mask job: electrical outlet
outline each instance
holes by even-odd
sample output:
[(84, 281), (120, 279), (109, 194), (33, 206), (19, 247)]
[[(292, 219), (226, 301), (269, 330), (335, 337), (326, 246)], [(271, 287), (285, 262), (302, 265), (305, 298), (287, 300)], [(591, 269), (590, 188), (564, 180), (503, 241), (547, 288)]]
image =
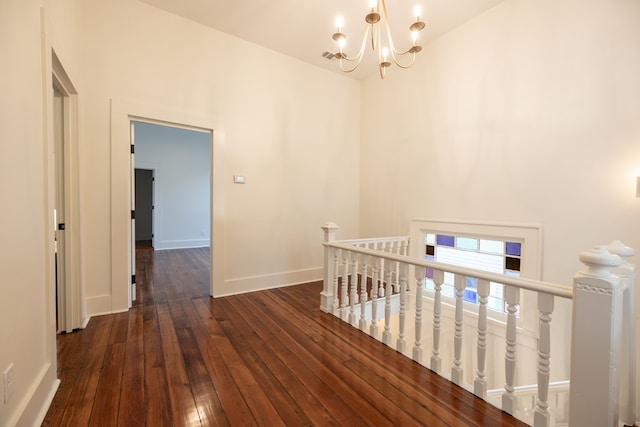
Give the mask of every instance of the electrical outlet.
[(15, 389), (14, 366), (12, 362), (4, 371), (3, 376), (4, 404), (8, 403), (14, 393)]

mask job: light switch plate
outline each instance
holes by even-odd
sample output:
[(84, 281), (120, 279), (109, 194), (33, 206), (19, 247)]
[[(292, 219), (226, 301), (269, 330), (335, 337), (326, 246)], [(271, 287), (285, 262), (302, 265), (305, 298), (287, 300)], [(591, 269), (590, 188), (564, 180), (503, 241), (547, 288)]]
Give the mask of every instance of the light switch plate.
[(234, 183), (240, 184), (244, 184), (246, 182), (245, 177), (244, 175), (234, 175)]

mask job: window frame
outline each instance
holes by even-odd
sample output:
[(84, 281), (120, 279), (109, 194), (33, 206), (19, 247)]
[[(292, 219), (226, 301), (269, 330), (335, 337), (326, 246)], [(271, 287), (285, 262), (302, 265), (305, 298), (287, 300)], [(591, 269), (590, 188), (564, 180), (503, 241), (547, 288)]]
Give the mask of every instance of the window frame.
[[(412, 218), (410, 228), (410, 255), (424, 259), (426, 233), (432, 233), (495, 240), (521, 242), (521, 262), (520, 277), (530, 279), (541, 280), (542, 274), (542, 257), (543, 227), (538, 224), (509, 223), (478, 221), (448, 220)], [(517, 323), (517, 327), (535, 333), (537, 327), (537, 299), (532, 291), (522, 291), (520, 299), (520, 316)], [(502, 323), (506, 320), (506, 315), (495, 311), (488, 311), (490, 319)], [(466, 312), (477, 315), (477, 306), (466, 302), (465, 307)], [(425, 290), (425, 298), (432, 299), (433, 292)], [(448, 305), (455, 304), (455, 299), (442, 300)]]

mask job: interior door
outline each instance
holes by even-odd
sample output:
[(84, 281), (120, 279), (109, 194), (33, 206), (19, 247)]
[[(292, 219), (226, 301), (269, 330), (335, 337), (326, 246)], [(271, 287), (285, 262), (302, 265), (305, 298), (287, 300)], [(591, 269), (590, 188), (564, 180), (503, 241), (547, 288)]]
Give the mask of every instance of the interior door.
[(145, 248), (150, 243), (153, 249), (153, 200), (154, 170), (150, 169), (140, 169), (135, 169), (136, 190), (136, 236), (137, 246), (144, 244)]
[(135, 248), (136, 236), (136, 226), (135, 213), (136, 205), (135, 201), (136, 197), (135, 186), (135, 122), (131, 121), (130, 124), (130, 139), (131, 145), (130, 168), (131, 186), (130, 190), (131, 196), (131, 231), (130, 240), (131, 244), (130, 249), (130, 269), (131, 273), (130, 296), (129, 308), (132, 306), (132, 302), (136, 300), (136, 252)]

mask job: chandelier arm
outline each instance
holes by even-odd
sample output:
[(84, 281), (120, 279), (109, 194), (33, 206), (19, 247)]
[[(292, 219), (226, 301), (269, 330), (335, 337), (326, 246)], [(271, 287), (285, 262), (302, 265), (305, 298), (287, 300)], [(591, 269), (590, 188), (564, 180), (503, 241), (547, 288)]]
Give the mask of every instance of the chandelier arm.
[[(415, 63), (416, 55), (415, 53), (412, 53), (412, 59), (409, 65), (403, 65), (398, 61), (396, 59), (394, 55), (392, 55), (393, 60), (396, 65), (400, 68), (405, 69), (411, 68), (414, 64)], [(408, 53), (410, 52), (406, 52), (404, 53)]]
[[(403, 52), (396, 49), (393, 40), (389, 22), (388, 21), (388, 15), (385, 0), (380, 0), (382, 5), (383, 11), (384, 21), (386, 28), (387, 32), (387, 36), (389, 44), (391, 57), (394, 63), (399, 67), (403, 69), (408, 69), (414, 65), (416, 56), (415, 52), (411, 52), (414, 48), (415, 44)], [(411, 53), (412, 57), (411, 61), (409, 65), (403, 65), (398, 58), (398, 56), (403, 56), (408, 54)]]
[[(360, 64), (364, 55), (364, 52), (370, 28), (370, 25), (367, 26), (363, 39), (360, 49), (356, 57), (352, 59), (348, 57), (348, 56), (344, 58), (340, 58), (339, 61), (340, 69), (344, 72), (349, 73), (354, 71)], [(343, 64), (343, 60), (351, 61), (356, 61), (356, 64), (351, 68), (345, 68)]]

